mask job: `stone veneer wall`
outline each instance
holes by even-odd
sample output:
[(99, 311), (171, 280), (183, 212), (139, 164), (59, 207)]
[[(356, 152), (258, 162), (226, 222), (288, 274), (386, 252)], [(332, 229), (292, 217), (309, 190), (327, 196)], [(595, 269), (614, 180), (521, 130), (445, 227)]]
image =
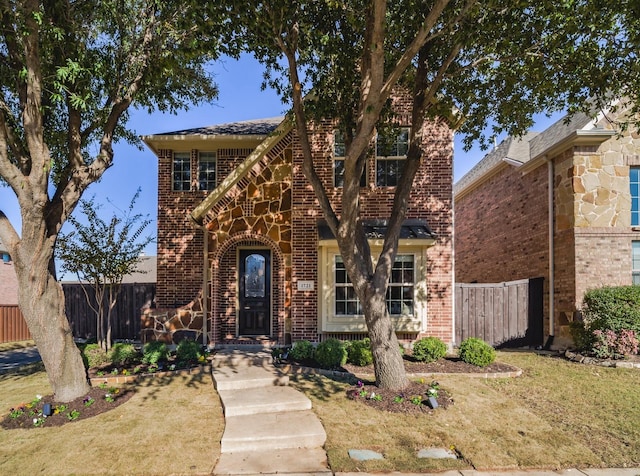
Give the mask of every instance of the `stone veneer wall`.
[(292, 221), (291, 217), (292, 181), (291, 132), (270, 152), (218, 203), (207, 214), (207, 228), (210, 234), (209, 256), (211, 264), (211, 289), (212, 341), (233, 340), (237, 334), (237, 250), (241, 247), (266, 248), (271, 250), (272, 278), (271, 294), (272, 318), (272, 337), (282, 345), (285, 341), (285, 329), (289, 322), (291, 286)]
[[(424, 135), (425, 159), (414, 181), (414, 191), (407, 213), (407, 219), (425, 219), (437, 236), (437, 243), (427, 251), (428, 262), (427, 289), (428, 294), (426, 334), (439, 337), (448, 343), (453, 341), (453, 328), (452, 197), (452, 175), (453, 133), (443, 121), (426, 124), (427, 131)], [(318, 246), (317, 221), (322, 218), (322, 213), (311, 189), (302, 171), (302, 154), (299, 142), (294, 137), (293, 150), (293, 210), (292, 301), (291, 316), (293, 341), (304, 339), (315, 341), (320, 340), (317, 305), (319, 299), (317, 278)], [(324, 183), (336, 211), (340, 213), (340, 189), (333, 187), (332, 147), (334, 125), (326, 121), (313, 126), (312, 147), (317, 174)], [(363, 219), (386, 218), (391, 214), (394, 187), (375, 187), (375, 159), (371, 156), (367, 168), (367, 186), (361, 189), (362, 204), (361, 215)], [(402, 125), (411, 125), (410, 104), (406, 101), (397, 101), (394, 107), (402, 114), (398, 122)], [(298, 291), (296, 283), (301, 280), (317, 283), (313, 291)]]
[(629, 182), (629, 166), (640, 166), (640, 137), (634, 133), (626, 133), (621, 136), (615, 136), (598, 146), (587, 146), (575, 147), (563, 156), (556, 159), (555, 174), (556, 196), (556, 288), (557, 334), (564, 343), (570, 339), (569, 323), (579, 316), (584, 294), (587, 290), (604, 286), (629, 285), (632, 281), (631, 258), (631, 240), (640, 239), (640, 235), (631, 229), (630, 219), (631, 201)]

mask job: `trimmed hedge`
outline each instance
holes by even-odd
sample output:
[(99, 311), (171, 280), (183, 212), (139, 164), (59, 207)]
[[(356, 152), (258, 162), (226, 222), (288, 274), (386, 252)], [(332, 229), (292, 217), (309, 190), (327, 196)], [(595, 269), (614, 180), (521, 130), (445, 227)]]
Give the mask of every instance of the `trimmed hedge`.
[(342, 366), (347, 362), (347, 350), (342, 342), (334, 338), (330, 338), (319, 343), (315, 351), (315, 359), (322, 367), (330, 369)]
[(612, 330), (618, 332), (622, 330), (632, 330), (640, 334), (640, 286), (605, 287), (591, 290), (586, 292), (584, 297), (583, 316), (586, 327), (592, 332), (596, 330)]
[(201, 349), (201, 345), (197, 342), (187, 339), (182, 339), (178, 344), (176, 348), (176, 359), (182, 364), (189, 364), (197, 362), (202, 354)]
[(640, 335), (640, 285), (628, 286), (606, 287), (590, 290), (585, 293), (582, 311), (583, 320), (571, 322), (570, 329), (575, 346), (578, 351), (594, 352), (597, 341), (595, 331), (605, 332), (612, 331), (619, 335), (622, 331), (634, 331), (635, 335)]
[(289, 352), (289, 357), (297, 361), (302, 361), (308, 359), (312, 359), (314, 355), (315, 350), (313, 345), (310, 341), (306, 340), (301, 340), (295, 342), (293, 346)]
[(143, 346), (143, 357), (142, 361), (146, 364), (157, 364), (162, 361), (166, 361), (169, 355), (169, 350), (164, 342), (156, 341), (152, 341), (147, 343)]
[(350, 342), (347, 343), (347, 352), (348, 356), (347, 361), (348, 362), (361, 367), (369, 365), (373, 363), (373, 357), (369, 337), (364, 339)]
[(496, 355), (495, 349), (487, 343), (480, 339), (471, 337), (461, 342), (459, 349), (459, 357), (465, 362), (480, 367), (486, 367), (495, 361)]
[(425, 337), (427, 338), (422, 338), (415, 342), (413, 346), (413, 357), (417, 360), (423, 362), (434, 362), (442, 358), (446, 355), (447, 347), (445, 343), (440, 339), (436, 337)]

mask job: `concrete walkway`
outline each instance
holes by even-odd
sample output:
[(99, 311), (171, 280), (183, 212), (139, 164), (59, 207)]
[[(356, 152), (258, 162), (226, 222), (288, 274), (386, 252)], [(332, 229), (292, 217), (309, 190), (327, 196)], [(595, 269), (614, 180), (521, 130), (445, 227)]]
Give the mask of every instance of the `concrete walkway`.
[(272, 365), (270, 353), (229, 350), (221, 350), (216, 353), (212, 368), (214, 385), (220, 396), (225, 416), (225, 428), (221, 442), (221, 455), (213, 474), (224, 475), (275, 474), (275, 473), (330, 475), (326, 453), (323, 448), (326, 438), (326, 433), (321, 423), (311, 408), (311, 401), (302, 393), (288, 386), (289, 377), (281, 373)]

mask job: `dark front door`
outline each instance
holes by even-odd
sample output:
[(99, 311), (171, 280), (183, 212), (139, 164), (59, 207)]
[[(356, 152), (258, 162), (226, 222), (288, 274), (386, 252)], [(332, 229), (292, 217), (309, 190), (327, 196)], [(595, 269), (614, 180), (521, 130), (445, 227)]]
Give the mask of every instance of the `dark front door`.
[(271, 283), (271, 255), (269, 250), (240, 250), (239, 263), (239, 335), (270, 335), (270, 325), (271, 303), (270, 299), (271, 291), (270, 287)]

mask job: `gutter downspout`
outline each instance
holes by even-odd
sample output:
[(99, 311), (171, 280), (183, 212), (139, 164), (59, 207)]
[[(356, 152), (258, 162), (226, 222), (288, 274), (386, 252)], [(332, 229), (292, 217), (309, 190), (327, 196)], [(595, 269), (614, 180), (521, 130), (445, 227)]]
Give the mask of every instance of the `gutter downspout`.
[(554, 168), (552, 159), (547, 158), (548, 170), (548, 224), (549, 268), (549, 336), (544, 346), (545, 350), (550, 350), (554, 340), (555, 324), (555, 290), (554, 292), (555, 282), (554, 253), (555, 249), (554, 236)]

